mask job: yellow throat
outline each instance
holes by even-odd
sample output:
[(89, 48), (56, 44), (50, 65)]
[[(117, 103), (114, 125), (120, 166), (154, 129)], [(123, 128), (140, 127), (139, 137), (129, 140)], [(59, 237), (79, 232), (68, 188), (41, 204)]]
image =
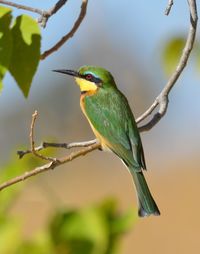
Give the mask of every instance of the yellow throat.
[(75, 80), (76, 82), (79, 86), (81, 91), (96, 91), (97, 89), (97, 85), (93, 82), (91, 82), (81, 78), (77, 78), (76, 76)]

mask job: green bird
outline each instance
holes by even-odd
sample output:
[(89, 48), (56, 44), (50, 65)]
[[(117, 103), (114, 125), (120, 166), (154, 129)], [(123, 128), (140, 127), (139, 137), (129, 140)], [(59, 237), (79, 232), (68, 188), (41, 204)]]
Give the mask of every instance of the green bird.
[(117, 87), (113, 77), (110, 72), (100, 67), (90, 66), (83, 66), (78, 71), (61, 69), (62, 70), (54, 70), (54, 71), (70, 75), (74, 77), (81, 90), (80, 104), (81, 108), (89, 123), (95, 135), (99, 141), (103, 150), (107, 150), (111, 151), (117, 155), (127, 167), (132, 176), (136, 189), (139, 207), (138, 214), (141, 217), (152, 215), (160, 215), (159, 210), (151, 194), (143, 174), (142, 169), (146, 170), (144, 154), (140, 136), (133, 114), (126, 98)]

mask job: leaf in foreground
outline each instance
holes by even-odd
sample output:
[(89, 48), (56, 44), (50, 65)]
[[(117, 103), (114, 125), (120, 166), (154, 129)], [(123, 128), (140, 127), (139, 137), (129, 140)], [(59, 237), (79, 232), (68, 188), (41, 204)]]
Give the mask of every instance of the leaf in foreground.
[(12, 36), (9, 26), (10, 28), (11, 18), (12, 18), (11, 13), (11, 9), (3, 7), (0, 7), (0, 92), (1, 92), (3, 84), (2, 85), (2, 80), (8, 68), (10, 61), (12, 49)]
[(14, 25), (12, 29), (13, 43), (13, 50), (11, 59), (11, 63), (9, 67), (10, 72), (18, 84), (25, 97), (27, 97), (29, 92), (32, 80), (37, 68), (40, 58), (40, 43), (41, 39), (39, 26), (36, 21), (29, 16), (25, 15), (21, 15), (16, 18)]
[(163, 57), (162, 55), (164, 67), (165, 72), (169, 75), (174, 71), (182, 53), (185, 43), (185, 38), (183, 37), (176, 37), (167, 42), (163, 51)]

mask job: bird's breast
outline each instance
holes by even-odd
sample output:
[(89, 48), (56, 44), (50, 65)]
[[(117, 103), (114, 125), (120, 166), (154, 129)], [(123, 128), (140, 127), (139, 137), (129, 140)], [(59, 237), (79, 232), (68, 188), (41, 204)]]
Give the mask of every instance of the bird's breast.
[(106, 151), (110, 151), (109, 146), (107, 143), (106, 139), (98, 132), (91, 122), (85, 109), (85, 97), (87, 96), (86, 94), (82, 94), (80, 100), (80, 106), (82, 111), (89, 123), (94, 134), (99, 141), (101, 145), (103, 150)]

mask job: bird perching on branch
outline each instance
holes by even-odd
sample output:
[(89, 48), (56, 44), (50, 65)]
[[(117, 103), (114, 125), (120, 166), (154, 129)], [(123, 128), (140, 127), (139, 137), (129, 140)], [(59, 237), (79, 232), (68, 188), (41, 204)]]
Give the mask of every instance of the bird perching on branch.
[(146, 168), (144, 154), (140, 136), (133, 114), (126, 98), (119, 90), (117, 87), (113, 77), (110, 72), (100, 67), (90, 66), (83, 66), (78, 71), (61, 69), (53, 71), (70, 75), (74, 77), (81, 90), (80, 104), (81, 108), (89, 123), (95, 135), (99, 141), (103, 150), (108, 150), (114, 152), (125, 164), (132, 176), (136, 188), (139, 207), (138, 215), (142, 217), (151, 215), (160, 215), (159, 210), (151, 194), (143, 174), (142, 170)]

